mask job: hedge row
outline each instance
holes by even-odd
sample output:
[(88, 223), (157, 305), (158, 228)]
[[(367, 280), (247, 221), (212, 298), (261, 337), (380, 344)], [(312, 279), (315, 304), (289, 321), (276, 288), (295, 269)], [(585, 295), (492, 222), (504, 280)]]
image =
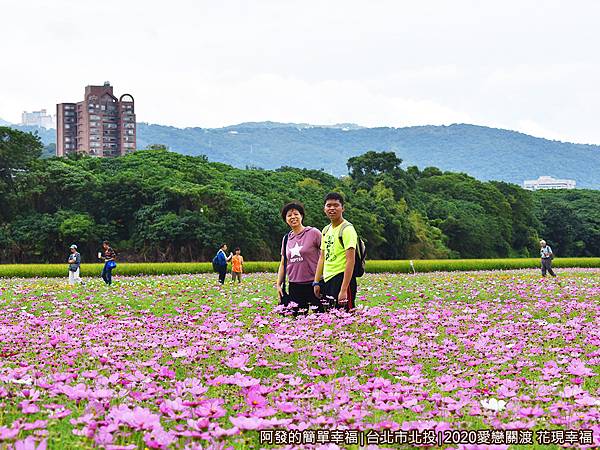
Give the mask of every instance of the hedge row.
[[(440, 271), (502, 270), (532, 268), (539, 267), (539, 259), (516, 259), (473, 259), (451, 260), (417, 260), (413, 262), (414, 271), (418, 273)], [(212, 272), (212, 263), (119, 263), (113, 273), (120, 275), (162, 275), (208, 273)], [(67, 277), (67, 264), (22, 264), (20, 265), (0, 265), (0, 278), (19, 277)], [(413, 271), (408, 260), (374, 260), (367, 262), (367, 272), (374, 273), (390, 272), (395, 273), (409, 273)], [(600, 258), (559, 258), (554, 261), (554, 268), (600, 268)], [(246, 262), (244, 266), (245, 273), (264, 272), (277, 272), (278, 262)], [(87, 277), (100, 276), (103, 264), (82, 264), (81, 269), (82, 276)]]

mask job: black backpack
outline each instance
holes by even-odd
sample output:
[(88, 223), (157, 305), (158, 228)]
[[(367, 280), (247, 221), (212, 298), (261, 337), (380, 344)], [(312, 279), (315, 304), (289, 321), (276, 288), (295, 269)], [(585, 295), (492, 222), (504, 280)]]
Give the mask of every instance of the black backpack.
[[(364, 242), (357, 233), (357, 244), (355, 258), (355, 262), (353, 272), (353, 277), (361, 277), (365, 274), (366, 256), (366, 246)], [(339, 239), (343, 248), (344, 244), (342, 235), (345, 228), (349, 226), (354, 227), (352, 223), (345, 221), (341, 226), (339, 232)], [(328, 224), (323, 230), (323, 234), (326, 234), (332, 224)]]

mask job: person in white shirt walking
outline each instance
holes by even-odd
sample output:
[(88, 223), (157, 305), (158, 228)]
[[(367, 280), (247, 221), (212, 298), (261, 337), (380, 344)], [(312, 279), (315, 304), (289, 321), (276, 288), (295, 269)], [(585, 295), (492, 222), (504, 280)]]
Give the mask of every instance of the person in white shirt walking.
[(541, 261), (541, 269), (542, 277), (546, 277), (546, 273), (548, 273), (553, 277), (557, 277), (552, 268), (552, 261), (554, 257), (551, 247), (547, 244), (545, 240), (541, 240), (540, 243), (541, 251), (540, 249)]
[(80, 273), (81, 255), (77, 250), (77, 246), (73, 243), (70, 247), (70, 254), (68, 258), (69, 270), (69, 284), (73, 285), (81, 283)]

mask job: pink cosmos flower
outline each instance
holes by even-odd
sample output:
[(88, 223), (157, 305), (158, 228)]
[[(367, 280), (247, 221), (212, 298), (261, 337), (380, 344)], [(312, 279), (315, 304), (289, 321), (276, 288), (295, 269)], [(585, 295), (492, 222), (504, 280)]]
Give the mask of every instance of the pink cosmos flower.
[(249, 356), (245, 354), (240, 355), (235, 357), (232, 357), (225, 361), (225, 364), (227, 367), (239, 369), (246, 371), (250, 371), (252, 369), (247, 368), (246, 365), (249, 361)]
[(44, 429), (47, 427), (48, 421), (46, 420), (36, 420), (35, 422), (23, 424), (23, 430), (29, 430)]
[(136, 430), (152, 430), (156, 428), (161, 427), (160, 423), (160, 419), (158, 415), (151, 412), (148, 408), (136, 407), (132, 409), (125, 405), (120, 405), (112, 408), (106, 417), (113, 420), (117, 423), (123, 423)]
[(576, 405), (587, 406), (600, 406), (600, 399), (593, 397), (586, 393), (582, 396), (582, 397), (575, 400)]
[(24, 440), (20, 440), (15, 442), (14, 447), (15, 450), (46, 450), (47, 446), (47, 441), (48, 440), (44, 439), (38, 443), (33, 436), (29, 436)]
[(281, 412), (288, 413), (293, 413), (298, 411), (298, 407), (293, 403), (289, 402), (278, 402), (277, 401), (276, 406)]
[(521, 408), (518, 410), (518, 414), (522, 417), (541, 417), (544, 415), (544, 411), (542, 408), (535, 406), (536, 407), (525, 408)]
[(569, 398), (573, 397), (578, 396), (584, 392), (579, 386), (565, 386), (565, 387), (562, 392), (558, 393), (559, 396), (563, 398)]
[(148, 434), (144, 435), (144, 441), (146, 445), (150, 448), (155, 449), (167, 449), (170, 445), (176, 441), (176, 435), (171, 431), (166, 431), (161, 427), (157, 427)]
[(189, 419), (187, 420), (187, 424), (190, 429), (198, 431), (208, 428), (210, 424), (210, 420), (208, 418), (204, 417), (197, 420)]
[(504, 385), (502, 385), (499, 389), (498, 387), (497, 393), (500, 398), (508, 398), (516, 396), (516, 392), (512, 390), (508, 387)]
[(25, 400), (18, 404), (23, 414), (33, 414), (37, 413), (41, 410), (40, 409), (38, 405), (27, 400)]
[(594, 371), (591, 369), (586, 367), (584, 363), (578, 359), (573, 359), (567, 368), (568, 373), (579, 376), (594, 376)]
[(0, 441), (13, 439), (19, 434), (20, 430), (18, 426), (13, 428), (9, 428), (4, 426), (0, 426)]
[(266, 406), (267, 402), (266, 398), (260, 394), (259, 389), (256, 388), (259, 386), (253, 387), (255, 388), (250, 388), (246, 396), (246, 401), (248, 405), (254, 408), (262, 408)]
[(194, 411), (197, 416), (202, 417), (217, 418), (222, 417), (226, 414), (226, 410), (222, 408), (224, 401), (221, 399), (208, 399), (202, 401), (202, 404), (195, 408)]
[(90, 393), (86, 385), (82, 383), (73, 386), (65, 385), (59, 388), (59, 392), (62, 393), (72, 400), (77, 400), (86, 399), (89, 397)]
[(239, 417), (229, 417), (230, 422), (236, 427), (242, 430), (256, 430), (265, 427), (266, 420), (262, 418), (252, 417), (237, 416)]
[(94, 438), (95, 443), (99, 445), (103, 445), (112, 444), (114, 440), (113, 433), (118, 430), (118, 426), (114, 424), (110, 424), (108, 425), (99, 427), (97, 433)]

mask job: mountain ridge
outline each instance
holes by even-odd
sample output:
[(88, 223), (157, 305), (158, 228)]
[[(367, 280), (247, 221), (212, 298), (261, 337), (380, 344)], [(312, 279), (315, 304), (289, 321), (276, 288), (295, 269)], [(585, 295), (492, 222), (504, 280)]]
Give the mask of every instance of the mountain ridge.
[[(195, 127), (181, 128), (141, 122), (137, 124), (137, 143), (140, 150), (151, 144), (164, 144), (172, 151), (189, 155), (205, 155), (211, 160), (239, 167), (254, 167), (274, 169), (284, 166), (319, 169), (338, 176), (347, 174), (347, 159), (370, 150), (393, 151), (402, 159), (404, 167), (415, 165), (422, 169), (431, 165), (447, 171), (463, 172), (482, 180), (498, 180), (522, 185), (523, 181), (545, 175), (576, 180), (578, 188), (600, 189), (600, 146), (592, 144), (579, 144), (546, 139), (516, 131), (469, 124), (427, 125), (400, 128), (386, 127), (368, 128), (353, 124), (343, 124), (319, 126), (301, 123), (247, 122), (220, 128), (205, 128)], [(44, 144), (55, 143), (55, 130), (37, 129)], [(36, 131), (34, 127), (12, 126), (27, 131)]]
[(157, 125), (140, 123), (138, 127), (138, 148), (158, 143), (167, 145), (171, 150), (190, 155), (204, 154), (211, 160), (228, 163), (240, 167), (249, 166), (270, 169), (287, 166), (321, 169), (338, 176), (347, 173), (346, 160), (370, 150), (393, 151), (404, 161), (404, 166), (416, 165), (421, 168), (434, 166), (447, 171), (464, 172), (483, 180), (501, 180), (522, 185), (522, 181), (546, 175), (577, 180), (578, 187), (600, 189), (600, 146), (589, 144), (578, 144), (550, 140), (515, 131), (468, 124), (456, 124), (445, 126), (428, 125), (399, 128), (384, 127), (351, 129), (314, 127), (302, 128), (295, 124), (285, 127), (264, 126), (255, 129), (245, 124), (233, 125), (222, 129), (190, 128), (184, 130)]

